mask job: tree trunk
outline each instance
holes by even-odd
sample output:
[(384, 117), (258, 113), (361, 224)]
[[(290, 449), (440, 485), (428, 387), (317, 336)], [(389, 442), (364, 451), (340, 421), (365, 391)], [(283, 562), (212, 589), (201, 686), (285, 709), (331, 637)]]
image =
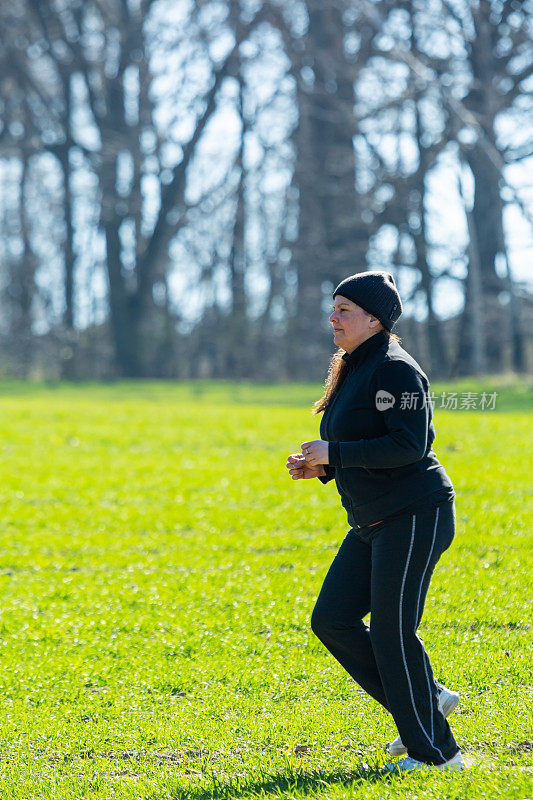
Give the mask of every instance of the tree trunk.
[[(475, 147), (463, 149), (464, 157), (471, 169), (475, 184), (471, 223), (471, 228), (476, 238), (473, 251), (478, 264), (485, 321), (484, 334), (486, 353), (486, 368), (492, 372), (501, 371), (503, 364), (503, 350), (501, 340), (503, 312), (499, 296), (505, 287), (495, 268), (503, 241), (503, 205), (500, 194), (501, 174), (484, 147), (479, 142)], [(494, 53), (494, 47), (490, 3), (481, 2), (474, 12), (476, 35), (471, 41), (470, 62), (472, 73), (472, 88), (463, 102), (482, 125), (486, 142), (496, 150), (494, 126), (499, 106), (495, 95), (494, 76), (498, 74), (497, 58)], [(470, 343), (468, 336), (470, 308), (466, 301), (460, 327), (461, 332), (457, 359), (459, 371), (464, 372), (468, 370)]]
[[(502, 221), (503, 205), (500, 195), (500, 175), (486, 154), (481, 148), (465, 154), (474, 176), (475, 184), (475, 194), (472, 212), (472, 229), (476, 237), (475, 246), (478, 256), (480, 278), (486, 315), (485, 328), (487, 364), (488, 370), (492, 372), (501, 371), (503, 364), (501, 334), (503, 312), (499, 297), (504, 288), (503, 282), (496, 271), (496, 263), (501, 250), (501, 243), (503, 239)], [(460, 351), (463, 355), (467, 341), (463, 341)]]
[(59, 156), (63, 178), (63, 204), (66, 233), (64, 250), (65, 272), (65, 301), (64, 324), (68, 331), (72, 331), (74, 327), (74, 258), (72, 212), (72, 200), (70, 180), (70, 161), (69, 157), (72, 138), (71, 133), (71, 87), (70, 74), (63, 80), (64, 86), (65, 110), (64, 114), (66, 141), (65, 146), (60, 149)]
[(14, 341), (15, 359), (17, 366), (17, 373), (24, 377), (28, 375), (32, 361), (32, 304), (35, 290), (34, 277), (36, 265), (35, 257), (30, 245), (29, 224), (25, 200), (26, 185), (28, 177), (29, 158), (27, 153), (23, 148), (21, 157), (22, 163), (22, 169), (19, 198), (19, 214), (22, 244), (22, 252), (15, 272), (12, 276), (9, 289), (12, 301), (13, 311), (11, 330), (11, 335)]
[(426, 323), (428, 340), (430, 361), (432, 374), (441, 377), (449, 377), (449, 359), (442, 336), (441, 324), (435, 313), (433, 295), (434, 281), (429, 269), (428, 258), (428, 243), (426, 221), (426, 194), (425, 177), (429, 170), (426, 150), (422, 143), (422, 131), (418, 101), (416, 97), (415, 102), (416, 126), (416, 138), (419, 156), (419, 164), (416, 177), (417, 186), (420, 200), (418, 212), (420, 221), (420, 231), (413, 234), (417, 258), (417, 266), (421, 274), (421, 286), (426, 297), (427, 313)]
[(483, 279), (479, 253), (477, 246), (479, 239), (473, 212), (467, 208), (460, 178), (458, 184), (460, 194), (463, 200), (467, 223), (469, 241), (468, 246), (468, 272), (465, 284), (465, 303), (460, 322), (457, 352), (457, 360), (454, 371), (457, 374), (472, 374), (479, 375), (487, 372), (487, 321), (482, 279)]
[(316, 141), (311, 120), (313, 99), (302, 92), (299, 99), (299, 123), (294, 135), (297, 158), (293, 178), (293, 185), (298, 190), (298, 237), (292, 248), (292, 264), (296, 279), (296, 296), (288, 314), (286, 335), (284, 340), (285, 372), (295, 378), (309, 378), (316, 375), (317, 365), (327, 353), (327, 339), (325, 331), (321, 331), (321, 322), (324, 316), (322, 308), (322, 281), (327, 277), (328, 257), (327, 240), (320, 200), (318, 196), (319, 186), (323, 181), (323, 175), (318, 176), (319, 169), (314, 147)]
[(109, 296), (111, 315), (111, 329), (117, 370), (122, 377), (142, 377), (143, 371), (140, 350), (140, 327), (141, 323), (140, 310), (136, 301), (136, 297), (126, 290), (122, 273), (121, 250), (117, 224), (115, 220), (108, 220), (104, 224), (107, 252), (107, 263), (109, 283)]
[(522, 313), (520, 299), (516, 291), (516, 287), (513, 278), (507, 254), (505, 239), (502, 237), (501, 246), (501, 250), (506, 272), (505, 273), (504, 281), (509, 300), (508, 304), (509, 314), (509, 331), (511, 346), (511, 363), (512, 369), (519, 373), (527, 373), (526, 354), (524, 342), (524, 334), (522, 324)]
[[(116, 365), (119, 374), (123, 377), (139, 377), (143, 375), (143, 366), (140, 350), (142, 317), (142, 310), (138, 301), (138, 293), (135, 286), (129, 285), (124, 275), (122, 259), (122, 247), (119, 234), (122, 218), (117, 214), (116, 207), (118, 200), (116, 192), (117, 158), (110, 147), (104, 156), (99, 177), (102, 191), (101, 218), (101, 225), (105, 233), (107, 270), (109, 285), (110, 323)], [(131, 281), (135, 276), (129, 276)]]
[(328, 358), (333, 346), (327, 320), (327, 309), (333, 302), (324, 295), (323, 283), (329, 280), (333, 286), (348, 275), (365, 269), (368, 240), (368, 227), (360, 222), (360, 202), (355, 190), (355, 157), (353, 143), (356, 125), (355, 116), (338, 110), (354, 108), (354, 67), (346, 61), (344, 53), (344, 26), (339, 9), (316, 4), (309, 10), (309, 27), (305, 42), (305, 51), (298, 57), (302, 66), (313, 67), (314, 81), (312, 87), (297, 79), (299, 123), (294, 135), (297, 160), (293, 181), (299, 196), (299, 214), (298, 237), (292, 248), (292, 262), (297, 278), (297, 296), (293, 315), (289, 317), (287, 341), (287, 372), (294, 377), (319, 378), (324, 376)]
[(246, 304), (245, 283), (246, 261), (245, 230), (245, 176), (243, 160), (244, 143), (247, 129), (244, 113), (243, 102), (243, 81), (239, 71), (237, 78), (239, 85), (239, 92), (238, 109), (241, 121), (241, 137), (235, 165), (239, 173), (236, 210), (232, 235), (232, 245), (229, 259), (232, 306), (230, 319), (226, 318), (226, 324), (229, 328), (225, 343), (226, 347), (225, 362), (227, 366), (227, 376), (236, 378), (243, 377), (247, 371), (247, 365), (244, 358), (245, 349), (246, 319)]

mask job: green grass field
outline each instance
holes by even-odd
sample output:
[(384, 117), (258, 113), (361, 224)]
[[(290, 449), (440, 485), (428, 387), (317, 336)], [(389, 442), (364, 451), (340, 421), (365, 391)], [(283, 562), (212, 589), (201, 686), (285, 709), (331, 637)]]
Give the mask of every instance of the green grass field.
[(0, 384), (0, 429), (2, 522), (0, 544), (1, 636), (0, 798), (144, 798), (152, 800), (269, 797), (300, 798), (533, 798), (531, 566), (533, 509), (531, 503), (533, 391), (522, 382), (492, 380), (433, 387), (434, 391), (498, 391), (496, 411), (436, 410), (436, 450), (457, 488), (457, 538), (436, 569), (420, 630), (439, 680), (460, 691), (463, 700), (449, 722), (471, 767), (464, 772), (384, 778), (377, 772), (386, 759), (384, 747), (396, 734), (392, 719), (351, 681), (309, 630), (309, 618), (321, 581), (348, 527), (333, 484), (289, 480), (285, 459), (305, 439), (318, 438), (318, 419), (309, 412), (320, 386), (257, 386), (225, 383), (78, 385)]

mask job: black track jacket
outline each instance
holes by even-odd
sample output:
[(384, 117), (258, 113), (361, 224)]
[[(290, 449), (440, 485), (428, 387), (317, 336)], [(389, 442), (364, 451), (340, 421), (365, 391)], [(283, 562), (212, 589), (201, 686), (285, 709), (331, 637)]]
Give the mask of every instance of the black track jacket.
[(320, 480), (325, 483), (334, 478), (351, 526), (360, 528), (388, 517), (441, 490), (453, 497), (454, 493), (452, 482), (431, 448), (435, 437), (428, 379), (418, 363), (394, 340), (389, 341), (387, 334), (382, 330), (362, 343), (352, 353), (342, 356), (348, 366), (348, 372), (340, 388), (323, 415), (320, 426), (321, 439), (329, 442), (329, 464), (324, 466), (326, 473)]

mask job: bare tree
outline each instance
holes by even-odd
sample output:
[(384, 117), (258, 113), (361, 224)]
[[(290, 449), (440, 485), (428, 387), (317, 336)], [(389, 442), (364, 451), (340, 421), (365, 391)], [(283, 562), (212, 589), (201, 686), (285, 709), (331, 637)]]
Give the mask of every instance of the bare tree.
[[(531, 102), (526, 100), (527, 81), (533, 73), (533, 51), (531, 47), (531, 16), (533, 5), (529, 0), (511, 0), (505, 3), (494, 0), (480, 0), (477, 4), (458, 0), (444, 0), (444, 9), (455, 24), (465, 51), (464, 67), (469, 87), (461, 103), (475, 118), (478, 126), (469, 134), (475, 138), (471, 143), (463, 139), (462, 150), (474, 177), (475, 193), (470, 231), (477, 238), (474, 244), (481, 276), (486, 317), (484, 329), (487, 351), (487, 368), (494, 372), (502, 369), (501, 325), (503, 314), (500, 297), (506, 286), (505, 279), (497, 272), (498, 259), (507, 260), (503, 229), (503, 182), (502, 167), (505, 162), (521, 156), (512, 144), (507, 146), (497, 137), (497, 125), (500, 115), (513, 111), (525, 116), (531, 113)], [(472, 368), (472, 350), (469, 344), (473, 336), (472, 321), (469, 311), (474, 290), (475, 271), (471, 271), (466, 282), (465, 307), (460, 332), (457, 370), (468, 373)], [(515, 356), (515, 367), (522, 368), (523, 364)], [(522, 334), (517, 330), (514, 337), (517, 342)], [(518, 343), (517, 354), (523, 349)]]
[[(525, 367), (520, 292), (510, 270), (503, 221), (505, 202), (513, 202), (528, 216), (524, 200), (508, 184), (505, 166), (531, 156), (531, 145), (518, 134), (503, 134), (502, 120), (522, 120), (531, 108), (526, 93), (531, 72), (531, 1), (403, 0), (336, 0), (328, 5), (314, 0), (202, 0), (186, 6), (148, 0), (6, 0), (0, 11), (0, 47), (3, 125), (0, 129), (0, 158), (16, 160), (24, 186), (14, 222), (3, 221), (18, 235), (17, 254), (9, 259), (8, 318), (26, 331), (29, 361), (36, 328), (45, 316), (62, 353), (60, 375), (76, 375), (76, 359), (66, 356), (92, 333), (82, 334), (84, 295), (95, 287), (104, 264), (106, 280), (94, 342), (110, 337), (119, 375), (321, 377), (331, 342), (326, 322), (331, 288), (347, 274), (372, 266), (394, 270), (408, 308), (426, 306), (426, 320), (403, 326), (425, 350), (433, 374), (501, 369), (506, 347), (517, 370)], [(461, 186), (454, 202), (466, 212), (463, 242), (437, 242), (434, 199), (432, 181), (445, 159), (471, 172), (475, 192), (472, 204)], [(466, 295), (454, 353), (439, 316), (440, 281), (451, 277)], [(61, 190), (50, 196), (38, 185), (39, 165), (54, 155)], [(48, 232), (28, 209), (38, 193), (54, 217)], [(46, 237), (59, 245), (62, 269), (42, 255)], [(223, 130), (231, 118), (232, 135), (213, 137), (214, 129)], [(80, 223), (82, 204), (92, 207)]]

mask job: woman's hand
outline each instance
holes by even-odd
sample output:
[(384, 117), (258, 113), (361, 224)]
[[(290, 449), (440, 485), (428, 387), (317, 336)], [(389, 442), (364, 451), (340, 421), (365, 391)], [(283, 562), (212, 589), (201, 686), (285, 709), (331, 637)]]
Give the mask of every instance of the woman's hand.
[(288, 460), (286, 466), (293, 480), (302, 479), (307, 479), (325, 476), (325, 470), (321, 465), (311, 466), (306, 460), (302, 453), (297, 454), (292, 454), (288, 456)]
[(311, 466), (315, 466), (329, 463), (329, 445), (328, 441), (318, 440), (306, 442), (301, 444), (302, 452), (306, 460)]

